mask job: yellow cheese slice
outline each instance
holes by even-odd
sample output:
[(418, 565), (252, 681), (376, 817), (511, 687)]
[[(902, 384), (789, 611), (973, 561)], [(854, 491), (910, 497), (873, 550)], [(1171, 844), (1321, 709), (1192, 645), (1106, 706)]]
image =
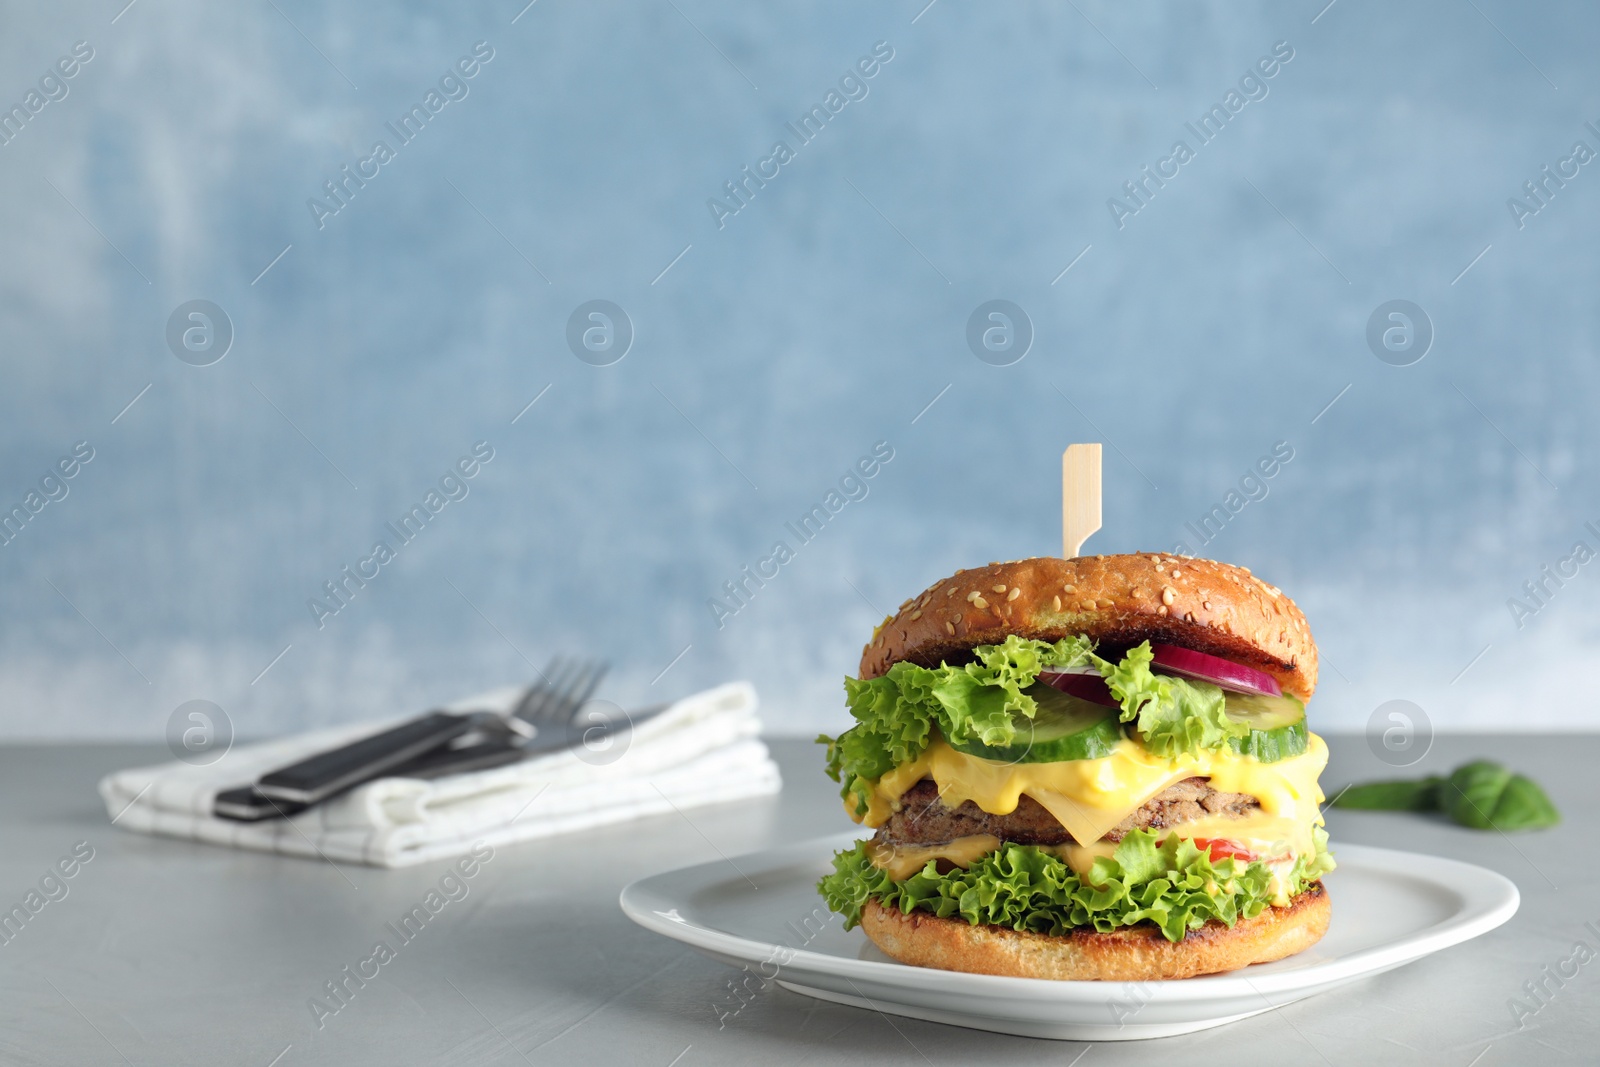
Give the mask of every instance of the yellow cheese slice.
[(886, 871), (894, 881), (901, 881), (922, 870), (929, 860), (945, 859), (962, 868), (967, 868), (984, 856), (1000, 847), (1001, 840), (993, 835), (984, 834), (961, 837), (949, 842), (929, 845), (892, 844), (877, 842), (870, 846), (869, 857), (874, 866)]

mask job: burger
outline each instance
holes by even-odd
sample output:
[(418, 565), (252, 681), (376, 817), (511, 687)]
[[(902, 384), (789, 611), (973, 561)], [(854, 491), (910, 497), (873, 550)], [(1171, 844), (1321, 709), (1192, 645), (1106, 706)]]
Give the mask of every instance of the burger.
[(1181, 556), (1141, 554), (1020, 560), (960, 571), (906, 602), (877, 628), (845, 690), (854, 725), (826, 743), (828, 774), (839, 783), (847, 815), (876, 834), (839, 854), (818, 888), (829, 906), (891, 957), (909, 964), (976, 973), (1049, 979), (1133, 981), (1189, 977), (1280, 959), (1313, 946), (1327, 930), (1331, 905), (1321, 877), (1333, 868), (1319, 806), (1327, 746), (1306, 727), (1305, 708), (1317, 682), (1317, 652), (1304, 615), (1287, 596), (1243, 567)]

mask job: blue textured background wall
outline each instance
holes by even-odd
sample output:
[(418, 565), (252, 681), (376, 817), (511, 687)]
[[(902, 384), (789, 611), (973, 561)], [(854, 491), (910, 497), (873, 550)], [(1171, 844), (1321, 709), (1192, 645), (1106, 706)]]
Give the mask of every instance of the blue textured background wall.
[[(1089, 550), (1187, 549), (1248, 565), (1302, 602), (1327, 659), (1316, 709), (1324, 726), (1359, 727), (1383, 700), (1414, 699), (1444, 728), (1595, 724), (1594, 703), (1573, 680), (1600, 660), (1593, 566), (1533, 601), (1522, 586), (1598, 535), (1596, 307), (1597, 167), (1583, 165), (1540, 206), (1521, 189), (1584, 143), (1600, 150), (1600, 15), (1588, 4), (1300, 4), (838, 4), (787, 11), (693, 0), (631, 4), (235, 5), (109, 0), (46, 10), (9, 3), (0, 40), (0, 105), (23, 107), (0, 147), (1, 505), (22, 505), (50, 467), (82, 440), (94, 454), (0, 551), (0, 731), (13, 736), (153, 736), (183, 700), (216, 700), (246, 735), (405, 710), (527, 676), (551, 651), (605, 651), (617, 664), (611, 694), (629, 702), (743, 675), (759, 683), (774, 730), (803, 733), (842, 722), (839, 683), (880, 615), (959, 566), (1059, 550), (1058, 453), (1067, 442), (1106, 440), (1106, 525)], [(321, 628), (307, 602), (374, 543), (480, 440), (494, 459)], [(979, 361), (964, 337), (974, 308), (996, 297), (1022, 306), (1036, 335), (1027, 357), (1005, 368)], [(1368, 349), (1367, 319), (1392, 298), (1417, 302), (1436, 332), (1426, 359), (1397, 368)], [(595, 298), (621, 305), (636, 333), (625, 359), (597, 368), (568, 349), (568, 316)], [(195, 298), (222, 307), (235, 334), (224, 359), (195, 367), (168, 348), (168, 317)], [(880, 441), (894, 456), (808, 545), (784, 530)], [(1208, 544), (1187, 529), (1281, 441), (1294, 457)], [(892, 54), (807, 144), (788, 130), (877, 45)], [(731, 618), (708, 603), (783, 538), (795, 557)], [(736, 212), (724, 185), (782, 141), (794, 156)], [(338, 209), (323, 187), (384, 140), (394, 153)], [(1142, 205), (1122, 191), (1182, 139), (1194, 155)], [(1232, 112), (1225, 95), (1280, 41), (1291, 58)], [(442, 104), (408, 144), (387, 129), (433, 88)], [(39, 81), (82, 40), (94, 54), (70, 79)], [(493, 55), (461, 82), (439, 80), (480, 41)], [(1186, 128), (1219, 103), (1229, 120), (1208, 144)], [(1516, 220), (1510, 196), (1540, 210)]]

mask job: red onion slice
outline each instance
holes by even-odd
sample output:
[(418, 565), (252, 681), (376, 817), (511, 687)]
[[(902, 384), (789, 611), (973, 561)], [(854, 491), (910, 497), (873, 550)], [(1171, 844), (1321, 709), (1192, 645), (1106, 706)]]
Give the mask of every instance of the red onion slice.
[(1097, 670), (1091, 674), (1072, 671), (1042, 671), (1038, 676), (1038, 681), (1071, 695), (1105, 707), (1120, 708), (1119, 703)]
[(1278, 681), (1267, 673), (1217, 657), (1175, 646), (1158, 644), (1153, 646), (1153, 669), (1207, 682), (1229, 691), (1277, 697), (1283, 695)]

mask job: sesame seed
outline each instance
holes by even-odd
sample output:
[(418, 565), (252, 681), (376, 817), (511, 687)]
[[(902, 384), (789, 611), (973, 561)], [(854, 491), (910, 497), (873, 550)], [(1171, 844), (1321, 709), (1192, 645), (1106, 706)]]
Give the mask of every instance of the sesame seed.
[(1091, 599), (1086, 599), (1080, 602), (1080, 608), (1084, 610), (1095, 610), (1095, 602)]
[(1154, 564), (1160, 564), (1160, 559), (1159, 555), (1154, 555), (1149, 557), (1150, 562)]
[(1052, 603), (1053, 611), (1060, 612), (1062, 607), (1059, 595), (1053, 597)]
[(975, 594), (970, 599), (973, 604), (981, 610), (988, 608), (988, 602), (980, 595)]
[(1062, 591), (1067, 594), (1074, 594), (1076, 590), (1074, 585), (1069, 584), (1062, 586)]
[(1177, 580), (1180, 576), (1180, 571), (1175, 568), (1172, 572), (1172, 578)]
[(1192, 612), (1186, 612), (1184, 617), (1185, 621), (1193, 623), (1195, 621), (1194, 616)]
[(981, 598), (981, 593), (977, 589), (969, 592), (965, 600), (970, 603), (974, 603)]
[(1168, 586), (1162, 589), (1161, 598), (1163, 605), (1169, 606), (1174, 603), (1176, 595), (1175, 591), (1172, 587)]
[(1168, 610), (1167, 606), (1163, 605), (1158, 607), (1157, 611), (1158, 615), (1163, 616), (1168, 615)]
[(912, 621), (919, 619), (922, 615), (922, 611), (918, 609), (911, 614), (910, 619)]
[(954, 585), (946, 590), (946, 595), (949, 596), (953, 595), (957, 592), (957, 588)]
[(1021, 591), (1019, 586), (1012, 588), (1007, 596), (1007, 601), (1013, 601), (1019, 597)]
[(1007, 591), (1007, 586), (1002, 583), (1000, 584), (995, 584), (992, 588), (993, 593), (1003, 593)]
[(955, 635), (955, 627), (951, 622), (947, 621), (945, 625), (948, 635)]
[(1202, 604), (1203, 609), (1207, 610), (1211, 610), (1212, 606), (1209, 601), (1203, 601)]
[(1101, 598), (1098, 602), (1098, 606), (1103, 609), (1109, 609), (1115, 606), (1114, 600), (1107, 598)]

